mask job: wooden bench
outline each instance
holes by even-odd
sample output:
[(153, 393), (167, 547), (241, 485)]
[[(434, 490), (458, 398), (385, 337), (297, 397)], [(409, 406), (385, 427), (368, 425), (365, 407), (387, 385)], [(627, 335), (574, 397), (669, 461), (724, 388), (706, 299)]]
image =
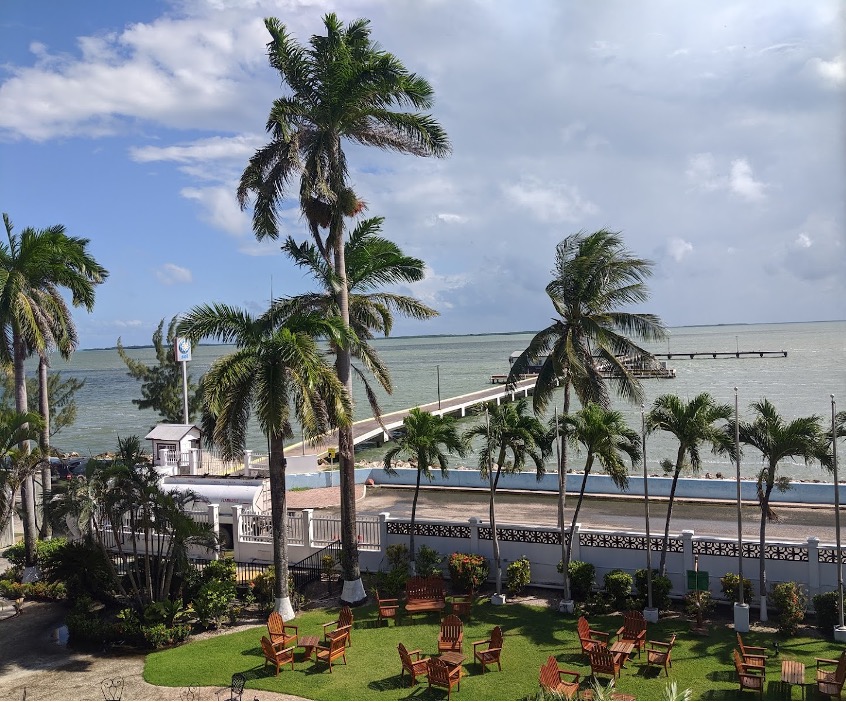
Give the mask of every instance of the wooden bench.
[(405, 608), (410, 617), (419, 612), (441, 612), (446, 608), (445, 589), (443, 578), (438, 576), (421, 577), (416, 576), (409, 579), (406, 583), (406, 601)]

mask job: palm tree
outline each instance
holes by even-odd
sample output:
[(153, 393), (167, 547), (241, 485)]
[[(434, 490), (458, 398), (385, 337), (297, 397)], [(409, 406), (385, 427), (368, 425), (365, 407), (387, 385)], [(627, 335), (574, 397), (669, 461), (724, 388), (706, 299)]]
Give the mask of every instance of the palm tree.
[(223, 343), (236, 344), (237, 350), (216, 360), (203, 378), (202, 387), (212, 438), (226, 459), (243, 453), (248, 420), (252, 411), (256, 414), (261, 430), (268, 438), (272, 525), (273, 531), (275, 609), (288, 619), (294, 616), (288, 589), (287, 535), (284, 440), (292, 435), (290, 423), (291, 407), (308, 437), (314, 437), (326, 431), (328, 425), (343, 426), (349, 421), (349, 398), (316, 343), (315, 338), (326, 338), (337, 344), (348, 343), (346, 328), (335, 318), (322, 318), (317, 315), (280, 316), (274, 309), (257, 318), (242, 310), (221, 304), (194, 307), (179, 323), (179, 334), (196, 342), (209, 336)]
[[(495, 495), (501, 473), (511, 474), (521, 472), (528, 457), (534, 462), (538, 481), (545, 473), (545, 460), (551, 450), (551, 437), (542, 423), (533, 415), (527, 414), (528, 402), (523, 398), (515, 402), (498, 405), (493, 401), (485, 406), (486, 421), (470, 428), (462, 436), (466, 443), (479, 436), (485, 441), (478, 454), (478, 462), (481, 478), (489, 480), (490, 493), (489, 512), (492, 533), (494, 562), (496, 566), (496, 593), (502, 593), (500, 549), (496, 528)], [(512, 458), (508, 462), (509, 452)], [(494, 461), (497, 467), (493, 471)]]
[(675, 395), (665, 394), (656, 398), (651, 409), (646, 418), (647, 432), (661, 430), (670, 433), (678, 440), (679, 444), (675, 462), (666, 518), (659, 568), (660, 575), (666, 575), (666, 557), (675, 493), (679, 477), (686, 461), (694, 472), (698, 472), (701, 463), (699, 449), (701, 443), (710, 443), (715, 454), (727, 448), (725, 431), (721, 428), (715, 427), (714, 423), (720, 420), (730, 421), (734, 410), (727, 404), (718, 405), (710, 394), (706, 392), (698, 395), (688, 402)]
[(39, 455), (22, 451), (19, 447), (21, 443), (39, 439), (42, 422), (41, 417), (35, 413), (20, 413), (15, 411), (0, 409), (0, 534), (4, 531), (13, 514), (16, 496), (26, 478), (32, 474), (41, 459)]
[(411, 562), (411, 571), (415, 572), (415, 533), (416, 511), (422, 475), (430, 481), (434, 478), (431, 469), (433, 463), (437, 463), (443, 476), (448, 475), (448, 452), (464, 457), (467, 447), (458, 434), (455, 417), (447, 416), (440, 416), (425, 412), (418, 407), (412, 409), (403, 421), (403, 431), (394, 439), (395, 444), (384, 456), (384, 470), (390, 474), (395, 474), (394, 461), (403, 458), (416, 461), (417, 476), (412, 505), (409, 549)]
[[(61, 224), (42, 230), (27, 228), (18, 235), (13, 234), (13, 225), (5, 212), (3, 216), (8, 241), (0, 244), (0, 329), (0, 360), (13, 362), (15, 382), (16, 409), (20, 412), (28, 411), (24, 364), (26, 357), (32, 353), (44, 354), (52, 347), (64, 352), (76, 346), (76, 335), (71, 315), (61, 293), (62, 287), (71, 292), (73, 305), (92, 310), (95, 298), (95, 286), (105, 280), (109, 273), (87, 252), (88, 239), (68, 236)], [(25, 510), (24, 531), (27, 566), (34, 566), (36, 537), (34, 487), (31, 475), (21, 488)]]
[[(412, 297), (380, 290), (383, 286), (420, 281), (425, 277), (425, 264), (422, 260), (405, 255), (394, 242), (379, 236), (384, 218), (374, 217), (359, 222), (345, 244), (345, 256), (349, 294), (350, 325), (358, 342), (350, 345), (351, 355), (360, 360), (389, 394), (393, 388), (388, 370), (372, 346), (367, 343), (377, 332), (387, 337), (392, 330), (395, 313), (418, 320), (424, 320), (437, 316), (438, 312)], [(309, 271), (321, 288), (316, 292), (274, 300), (276, 312), (284, 316), (295, 313), (311, 312), (327, 316), (339, 316), (336, 294), (340, 281), (334, 270), (321, 255), (316, 246), (305, 243), (298, 245), (290, 236), (282, 247), (297, 265)], [(381, 413), (376, 396), (362, 371), (353, 365), (351, 370), (362, 382), (374, 416), (378, 419)]]
[[(754, 447), (761, 453), (764, 465), (757, 476), (757, 493), (761, 513), (759, 537), (759, 592), (761, 600), (760, 621), (767, 621), (766, 595), (767, 591), (765, 568), (766, 552), (766, 526), (769, 521), (778, 521), (778, 515), (770, 508), (770, 497), (774, 488), (782, 492), (790, 489), (790, 475), (777, 474), (778, 462), (786, 458), (802, 457), (806, 462), (817, 460), (825, 467), (831, 468), (831, 455), (827, 453), (828, 441), (819, 416), (800, 417), (787, 424), (774, 407), (766, 398), (750, 405), (756, 416), (752, 422), (738, 422), (738, 434), (740, 443)], [(732, 420), (726, 430), (727, 435), (734, 438), (735, 424)]]
[[(633, 256), (625, 247), (619, 233), (601, 230), (589, 234), (581, 232), (566, 238), (557, 246), (554, 278), (545, 288), (557, 315), (552, 324), (535, 335), (526, 349), (513, 363), (508, 380), (511, 386), (536, 363), (543, 359), (534, 388), (533, 405), (536, 414), (541, 414), (547, 407), (556, 387), (563, 388), (563, 414), (570, 414), (571, 390), (575, 392), (583, 408), (592, 402), (608, 408), (610, 402), (605, 375), (610, 375), (611, 386), (624, 398), (634, 402), (642, 401), (642, 387), (622, 359), (647, 359), (651, 355), (629, 337), (651, 341), (661, 340), (667, 332), (657, 315), (623, 311), (627, 307), (647, 300), (648, 292), (644, 281), (651, 275), (651, 261)], [(567, 424), (562, 422), (558, 513), (563, 521), (567, 466)], [(563, 572), (564, 600), (570, 600), (568, 572)], [(566, 546), (562, 537), (562, 561), (566, 553)]]
[[(272, 141), (255, 153), (241, 177), (237, 193), (242, 209), (254, 195), (253, 228), (257, 239), (277, 238), (280, 201), (293, 190), (293, 183), (299, 175), (298, 201), (320, 254), (340, 281), (335, 291), (341, 322), (350, 326), (349, 291), (344, 242), (344, 219), (357, 213), (364, 207), (349, 183), (344, 141), (419, 156), (446, 156), (451, 148), (445, 132), (429, 114), (401, 111), (396, 108), (430, 109), (434, 94), (427, 80), (407, 70), (396, 57), (371, 41), (369, 21), (363, 18), (344, 25), (333, 12), (324, 17), (326, 36), (313, 35), (307, 48), (298, 43), (277, 18), (266, 18), (265, 25), (272, 38), (268, 45), (269, 61), (291, 93), (274, 101), (266, 126)], [(351, 428), (339, 428), (339, 442), (344, 589), (341, 601), (356, 604), (367, 600), (361, 581), (355, 523), (354, 448)], [(339, 381), (352, 395), (350, 350), (340, 346), (335, 365)]]
[[(621, 412), (606, 409), (595, 403), (589, 403), (586, 407), (572, 415), (565, 415), (560, 418), (560, 430), (568, 435), (568, 440), (575, 446), (582, 445), (587, 452), (584, 471), (577, 503), (573, 514), (568, 538), (562, 532), (562, 542), (564, 543), (563, 572), (567, 575), (572, 551), (572, 541), (583, 500), (588, 476), (593, 466), (594, 460), (598, 461), (617, 487), (625, 491), (628, 487), (628, 467), (622, 458), (627, 455), (634, 466), (642, 458), (640, 436), (627, 425)], [(569, 600), (569, 592), (564, 598)]]

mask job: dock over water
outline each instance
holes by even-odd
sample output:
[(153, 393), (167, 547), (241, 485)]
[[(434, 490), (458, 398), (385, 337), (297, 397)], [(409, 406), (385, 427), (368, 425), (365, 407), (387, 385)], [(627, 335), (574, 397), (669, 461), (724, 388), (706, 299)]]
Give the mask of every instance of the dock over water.
[(692, 359), (699, 358), (743, 358), (747, 357), (772, 358), (786, 358), (788, 354), (787, 350), (774, 351), (740, 351), (738, 350), (733, 352), (729, 351), (689, 352), (678, 352), (658, 353), (652, 354), (657, 358), (673, 359), (686, 358)]

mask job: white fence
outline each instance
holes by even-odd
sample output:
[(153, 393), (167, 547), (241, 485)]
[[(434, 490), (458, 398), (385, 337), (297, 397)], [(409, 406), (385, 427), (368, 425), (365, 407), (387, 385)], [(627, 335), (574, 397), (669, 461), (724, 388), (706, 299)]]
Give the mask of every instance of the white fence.
[(4, 549), (15, 544), (15, 528), (14, 524), (15, 520), (15, 516), (13, 512), (5, 528), (0, 533), (0, 549)]

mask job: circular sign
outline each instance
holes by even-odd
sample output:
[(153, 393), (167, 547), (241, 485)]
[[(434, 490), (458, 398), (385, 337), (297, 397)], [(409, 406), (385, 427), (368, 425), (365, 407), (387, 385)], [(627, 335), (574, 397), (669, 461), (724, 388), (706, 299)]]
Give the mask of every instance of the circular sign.
[(189, 354), (191, 350), (191, 345), (190, 340), (184, 338), (179, 340), (178, 345), (178, 349), (181, 354)]

